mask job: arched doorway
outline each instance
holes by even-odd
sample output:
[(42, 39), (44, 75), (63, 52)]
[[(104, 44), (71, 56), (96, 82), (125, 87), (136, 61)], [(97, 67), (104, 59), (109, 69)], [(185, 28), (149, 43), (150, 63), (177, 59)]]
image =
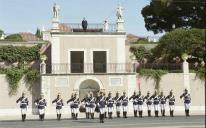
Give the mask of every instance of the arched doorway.
[(79, 89), (79, 97), (81, 100), (85, 97), (88, 92), (93, 92), (94, 96), (97, 97), (97, 93), (99, 92), (100, 88), (99, 84), (95, 81), (91, 79), (86, 79), (88, 80), (85, 80), (80, 84)]

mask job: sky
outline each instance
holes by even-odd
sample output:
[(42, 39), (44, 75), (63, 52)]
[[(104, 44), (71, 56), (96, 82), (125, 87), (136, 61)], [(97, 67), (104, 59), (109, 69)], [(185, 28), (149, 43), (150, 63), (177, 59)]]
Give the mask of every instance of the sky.
[(6, 34), (7, 33), (30, 32), (35, 33), (36, 29), (44, 26), (47, 28), (51, 28), (52, 12), (52, 8), (55, 1), (59, 5), (61, 9), (60, 16), (60, 22), (65, 23), (80, 23), (84, 16), (89, 23), (102, 23), (106, 19), (111, 23), (116, 23), (116, 9), (119, 2), (123, 5), (124, 9), (125, 27), (126, 32), (134, 34), (138, 36), (144, 37), (149, 36), (160, 36), (158, 35), (154, 35), (151, 31), (149, 32), (146, 30), (144, 20), (141, 14), (142, 8), (149, 4), (150, 0), (0, 0), (0, 29), (4, 30)]

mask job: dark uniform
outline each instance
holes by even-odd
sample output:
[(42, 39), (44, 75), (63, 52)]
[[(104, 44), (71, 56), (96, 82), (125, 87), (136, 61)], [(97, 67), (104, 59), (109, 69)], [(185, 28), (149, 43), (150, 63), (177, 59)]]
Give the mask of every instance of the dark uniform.
[(117, 92), (115, 97), (114, 97), (116, 108), (116, 113), (118, 118), (120, 117), (121, 105), (121, 101), (122, 103), (121, 98), (119, 95), (119, 92)]
[(185, 114), (187, 116), (191, 116), (189, 114), (189, 110), (191, 101), (191, 97), (190, 94), (189, 94), (187, 89), (185, 89), (185, 91), (180, 97), (181, 99), (184, 98)]
[(45, 116), (45, 109), (47, 105), (47, 103), (45, 99), (43, 98), (43, 94), (40, 95), (42, 96), (38, 99), (34, 101), (34, 102), (38, 109), (39, 113), (39, 117), (41, 121), (43, 121)]
[(107, 96), (106, 100), (108, 111), (109, 120), (110, 119), (112, 119), (113, 107), (114, 103), (114, 99), (111, 95), (111, 92), (109, 92), (108, 97)]
[(141, 91), (139, 91), (138, 100), (137, 98), (138, 104), (139, 117), (143, 118), (142, 117), (143, 113), (143, 109), (144, 97), (141, 93)]
[(144, 102), (146, 100), (147, 107), (148, 113), (148, 117), (151, 117), (151, 113), (152, 105), (152, 97), (151, 97), (149, 92), (147, 92), (147, 94), (144, 98)]
[(133, 95), (129, 98), (130, 101), (131, 99), (133, 103), (134, 117), (137, 117), (138, 103), (138, 96), (135, 91), (134, 91)]
[(52, 104), (56, 103), (56, 110), (57, 116), (57, 120), (60, 120), (61, 118), (61, 114), (62, 112), (61, 111), (64, 104), (63, 105), (63, 101), (60, 97), (60, 95), (59, 93), (56, 99), (52, 101)]
[(158, 117), (159, 108), (159, 104), (160, 100), (159, 95), (158, 97), (156, 90), (154, 94), (153, 94), (151, 98), (153, 101), (154, 109), (155, 113), (155, 117)]
[(26, 117), (27, 109), (29, 101), (28, 100), (25, 96), (25, 93), (22, 93), (22, 95), (16, 102), (17, 104), (21, 104), (20, 105), (22, 117), (22, 121), (25, 121)]
[(85, 32), (87, 29), (88, 24), (86, 19), (84, 18), (82, 21), (82, 27)]
[(173, 117), (174, 117), (174, 113), (175, 99), (175, 95), (174, 97), (173, 93), (171, 89), (170, 94), (165, 98), (169, 100), (170, 116)]
[(99, 109), (100, 115), (99, 114), (100, 123), (104, 123), (104, 119), (105, 109), (106, 98), (103, 96), (103, 92), (100, 92), (100, 96), (98, 96), (97, 101), (97, 105)]
[(165, 112), (166, 102), (166, 98), (163, 94), (163, 93), (162, 91), (159, 97), (160, 99), (160, 103), (161, 113), (163, 117), (165, 116)]
[(88, 93), (87, 96), (80, 102), (84, 102), (86, 111), (85, 110), (86, 115), (86, 118), (89, 119), (90, 108), (90, 104), (89, 100), (90, 102), (90, 97)]
[(123, 92), (123, 95), (121, 97), (122, 102), (123, 114), (123, 118), (127, 118), (127, 114), (128, 104), (128, 97), (126, 96), (126, 92)]
[(79, 98), (78, 99), (76, 92), (73, 97), (67, 101), (67, 104), (71, 102), (72, 102), (71, 106), (72, 118), (76, 120), (78, 120), (78, 116), (79, 106), (80, 103)]

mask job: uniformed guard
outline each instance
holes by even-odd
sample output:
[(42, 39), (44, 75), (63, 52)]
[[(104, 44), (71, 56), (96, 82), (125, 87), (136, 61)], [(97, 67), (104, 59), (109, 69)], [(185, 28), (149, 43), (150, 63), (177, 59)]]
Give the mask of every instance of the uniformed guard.
[(191, 115), (189, 115), (189, 110), (191, 101), (191, 97), (190, 94), (189, 94), (187, 89), (186, 88), (184, 92), (180, 97), (181, 99), (184, 98), (185, 114), (187, 117)]
[(105, 113), (104, 114), (104, 118), (107, 118), (107, 111), (106, 98), (106, 93), (104, 91), (103, 95), (105, 98), (105, 111), (104, 109)]
[(26, 116), (28, 104), (29, 103), (28, 98), (25, 97), (25, 93), (23, 92), (21, 97), (15, 102), (20, 105), (22, 117), (22, 121), (24, 122), (26, 118)]
[(91, 116), (91, 119), (94, 119), (94, 114), (96, 106), (95, 101), (96, 103), (96, 98), (94, 97), (92, 92), (90, 92), (89, 103), (89, 112)]
[[(70, 103), (71, 116), (72, 119), (75, 119), (75, 115), (73, 110), (74, 106), (74, 104), (71, 100), (71, 102), (67, 102), (68, 105)], [(70, 100), (71, 98), (72, 100), (74, 96), (74, 92), (73, 94), (72, 92)]]
[(38, 109), (39, 113), (39, 117), (41, 121), (43, 121), (45, 116), (45, 111), (47, 104), (46, 99), (45, 101), (44, 96), (45, 95), (41, 94), (39, 99), (35, 100), (34, 102)]
[(62, 108), (64, 104), (63, 103), (63, 99), (62, 101), (60, 93), (58, 93), (57, 98), (52, 101), (52, 104), (56, 104), (56, 110), (57, 116), (57, 120), (61, 120)]
[(107, 104), (108, 112), (109, 119), (112, 119), (113, 108), (114, 102), (114, 97), (113, 99), (112, 94), (113, 93), (109, 92), (108, 97), (106, 99)]
[(89, 92), (86, 96), (81, 102), (84, 102), (85, 106), (86, 119), (89, 119), (90, 107), (90, 102), (89, 104), (90, 100), (90, 97)]
[(117, 92), (115, 97), (114, 97), (116, 108), (116, 114), (118, 118), (120, 118), (121, 104), (122, 100), (121, 102), (121, 97), (119, 96), (119, 92)]
[(174, 117), (174, 113), (175, 101), (175, 96), (173, 94), (172, 89), (169, 94), (169, 95), (165, 98), (169, 100), (170, 116), (173, 117)]
[(104, 123), (104, 119), (105, 109), (105, 102), (106, 98), (104, 97), (103, 92), (100, 92), (100, 96), (98, 96), (97, 101), (97, 105), (99, 109), (100, 114), (99, 115), (100, 123)]
[(73, 114), (71, 115), (73, 115), (72, 118), (76, 120), (78, 120), (78, 116), (79, 106), (80, 102), (78, 96), (77, 98), (77, 93), (75, 93), (73, 97), (67, 101), (67, 104), (71, 102), (72, 102), (72, 108), (71, 106), (72, 110), (71, 110)]
[(155, 89), (155, 91), (152, 97), (151, 97), (153, 101), (154, 109), (155, 113), (155, 117), (158, 117), (159, 109), (159, 104), (160, 100), (159, 102), (159, 96), (157, 95), (157, 91)]
[(122, 102), (123, 114), (123, 118), (127, 118), (127, 114), (128, 104), (128, 97), (126, 96), (126, 92), (123, 92), (123, 95), (121, 97)]
[(146, 96), (144, 98), (144, 102), (146, 100), (147, 107), (148, 113), (148, 117), (152, 117), (151, 116), (152, 102), (152, 99), (151, 101), (152, 97), (150, 96), (150, 92), (148, 91)]
[(161, 93), (159, 97), (160, 99), (160, 107), (162, 116), (165, 117), (165, 110), (166, 102), (166, 98), (163, 94), (163, 91), (161, 91)]
[(138, 105), (139, 117), (142, 118), (143, 116), (142, 117), (143, 113), (143, 109), (144, 97), (141, 93), (141, 91), (139, 91), (138, 97), (137, 102), (138, 100)]
[(133, 103), (134, 117), (137, 117), (138, 105), (138, 100), (137, 102), (138, 98), (138, 94), (137, 96), (136, 92), (135, 90), (133, 94), (129, 99), (130, 101), (131, 99)]

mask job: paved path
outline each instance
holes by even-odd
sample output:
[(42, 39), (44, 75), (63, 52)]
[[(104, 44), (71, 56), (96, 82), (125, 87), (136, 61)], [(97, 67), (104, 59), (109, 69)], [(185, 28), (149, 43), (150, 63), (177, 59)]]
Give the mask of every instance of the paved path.
[(49, 119), (44, 121), (32, 120), (27, 120), (26, 122), (16, 121), (15, 120), (9, 121), (0, 121), (0, 128), (205, 128), (205, 116), (201, 115), (193, 115), (195, 116), (187, 117), (181, 116), (177, 116), (173, 118), (169, 117), (161, 117), (157, 118), (151, 117), (138, 118), (130, 117), (126, 119), (121, 118), (119, 119), (115, 118), (111, 120), (107, 119), (106, 119), (104, 124), (100, 124), (98, 119), (91, 120), (89, 119), (80, 119), (76, 121), (74, 121), (70, 119), (64, 119), (60, 121), (57, 121), (53, 119)]

